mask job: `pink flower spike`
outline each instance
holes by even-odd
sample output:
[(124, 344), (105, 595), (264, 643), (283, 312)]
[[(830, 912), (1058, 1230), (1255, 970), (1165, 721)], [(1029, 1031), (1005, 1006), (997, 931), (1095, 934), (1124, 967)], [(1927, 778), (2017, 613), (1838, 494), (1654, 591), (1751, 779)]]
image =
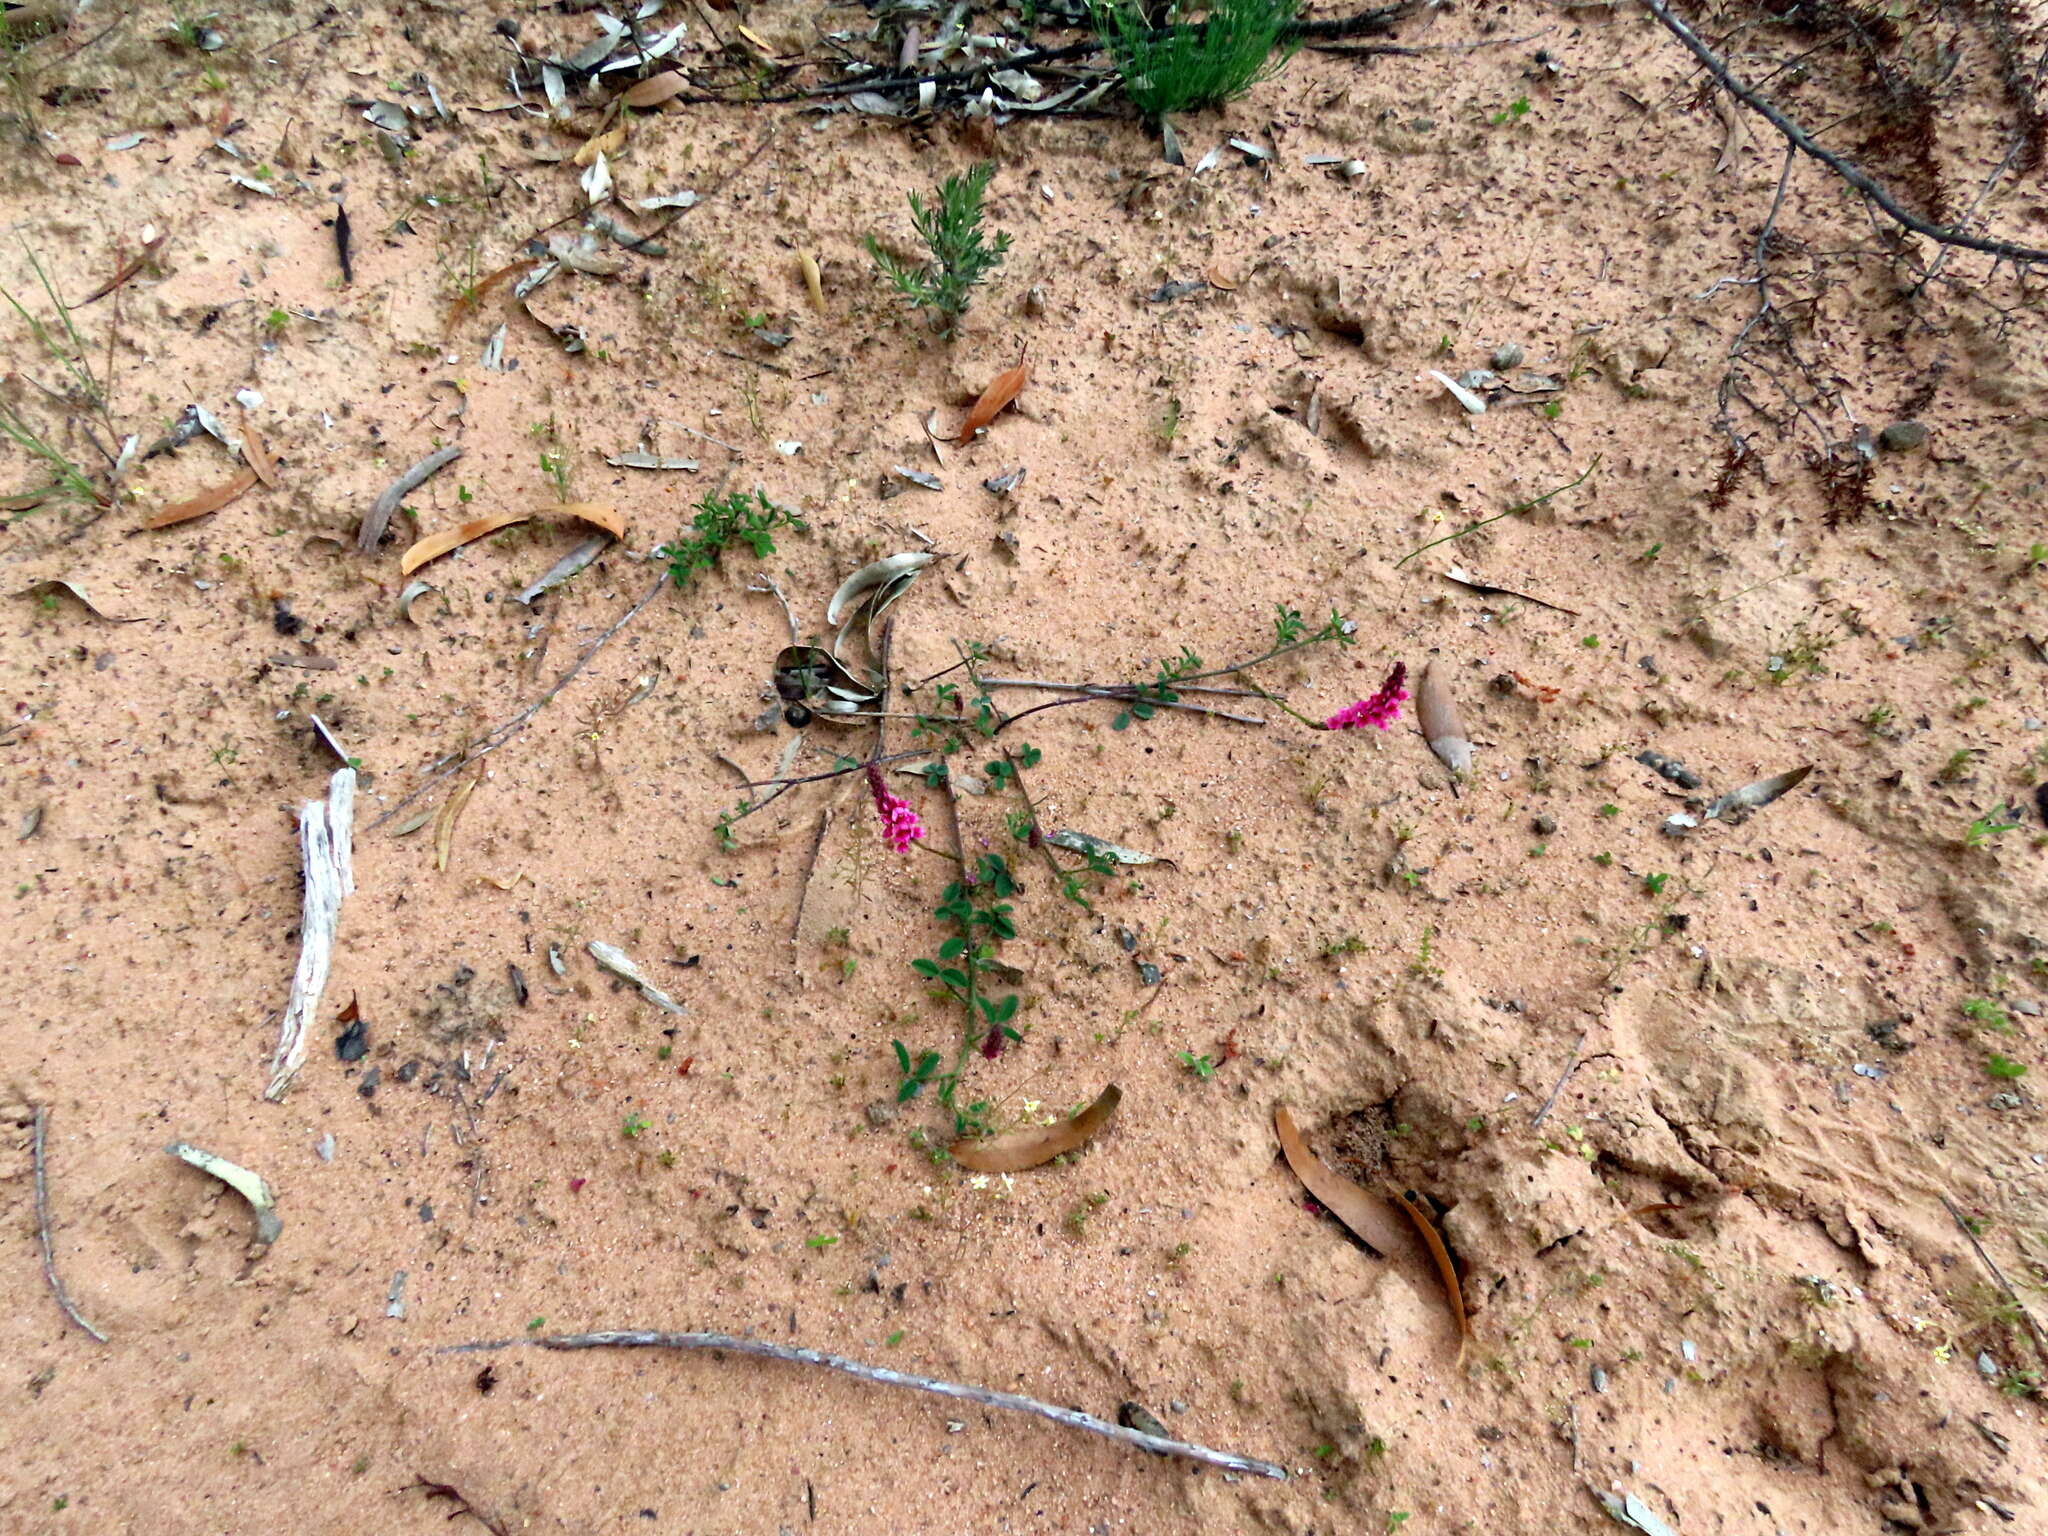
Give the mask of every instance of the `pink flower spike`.
[(1405, 687), (1406, 675), (1405, 663), (1396, 662), (1381, 688), (1372, 695), (1347, 706), (1327, 719), (1324, 729), (1337, 730), (1350, 729), (1369, 725), (1384, 730), (1399, 717), (1401, 703), (1409, 699), (1410, 695)]
[(869, 787), (884, 838), (897, 853), (907, 853), (912, 843), (927, 835), (916, 814), (904, 799), (894, 794), (886, 787), (880, 768), (870, 763), (866, 770)]

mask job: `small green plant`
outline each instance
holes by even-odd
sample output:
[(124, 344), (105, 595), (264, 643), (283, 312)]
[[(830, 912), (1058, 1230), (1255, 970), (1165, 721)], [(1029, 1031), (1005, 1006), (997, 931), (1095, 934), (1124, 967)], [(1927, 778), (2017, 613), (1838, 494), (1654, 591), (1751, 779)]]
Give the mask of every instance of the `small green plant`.
[(1620, 807), (1612, 803), (1606, 803), (1599, 807), (1597, 814), (1606, 819), (1612, 819), (1620, 815)]
[(1506, 107), (1492, 114), (1488, 120), (1491, 125), (1500, 126), (1517, 122), (1529, 113), (1532, 107), (1528, 97), (1522, 96), (1509, 103)]
[(999, 233), (991, 243), (984, 240), (984, 199), (996, 167), (984, 161), (965, 173), (944, 180), (929, 206), (916, 192), (909, 195), (913, 226), (932, 254), (930, 260), (912, 267), (885, 251), (873, 235), (866, 237), (865, 246), (883, 277), (912, 308), (927, 310), (941, 335), (950, 339), (971, 301), (971, 292), (1002, 262), (1010, 245), (1009, 233)]
[(2017, 829), (2020, 823), (2000, 820), (1995, 814), (1977, 818), (1965, 829), (1964, 840), (1967, 847), (1974, 848), (1982, 847), (1992, 839)]
[(1398, 1510), (1390, 1510), (1386, 1517), (1386, 1529), (1390, 1536), (1399, 1531), (1404, 1524), (1412, 1517), (1410, 1512)]
[(1218, 1064), (1207, 1054), (1197, 1056), (1185, 1049), (1174, 1053), (1187, 1071), (1199, 1079), (1205, 1081), (1213, 1079)]
[[(996, 944), (1017, 937), (1010, 898), (1018, 894), (1018, 886), (1003, 856), (981, 855), (969, 880), (949, 883), (933, 915), (959, 930), (941, 944), (936, 957), (911, 961), (912, 969), (944, 996), (962, 1005), (966, 1018), (949, 1071), (935, 1077), (937, 1051), (927, 1051), (918, 1063), (917, 1082), (934, 1081), (939, 1102), (954, 1113), (957, 1134), (984, 1129), (987, 1106), (976, 1104), (961, 1110), (954, 1097), (971, 1049), (979, 1042), (987, 1055), (999, 1054), (1004, 1042), (1023, 1038), (1012, 1022), (1022, 1001), (1016, 993), (993, 998), (984, 987), (987, 979), (998, 970)], [(912, 1074), (906, 1049), (897, 1041), (895, 1050), (907, 1084)]]
[(1644, 876), (1643, 883), (1646, 893), (1652, 896), (1657, 896), (1661, 895), (1670, 877), (1668, 873), (1652, 873)]
[(758, 559), (775, 552), (774, 531), (784, 527), (808, 532), (808, 524), (795, 511), (774, 504), (758, 489), (750, 496), (735, 492), (721, 498), (708, 494), (699, 502), (692, 523), (694, 533), (657, 549), (656, 557), (667, 561), (677, 587), (687, 588), (696, 575), (714, 569), (727, 546), (744, 543)]
[(2048, 544), (2036, 543), (2030, 545), (2025, 556), (2024, 569), (2030, 573), (2048, 565)]
[(1992, 1077), (2005, 1080), (2016, 1080), (2026, 1075), (2028, 1066), (1996, 1053), (1988, 1057), (1986, 1064), (1986, 1072)]
[(1973, 1021), (1998, 1033), (2010, 1033), (2012, 1028), (2010, 1017), (2002, 1006), (1994, 1000), (1985, 998), (1970, 998), (1961, 1005), (1961, 1012)]
[(622, 1135), (627, 1139), (636, 1139), (649, 1129), (649, 1122), (643, 1117), (637, 1114), (626, 1116), (622, 1124)]
[(262, 323), (265, 330), (274, 338), (281, 337), (289, 325), (290, 317), (286, 311), (280, 308), (273, 308), (264, 318)]
[(565, 503), (570, 500), (568, 458), (565, 453), (542, 450), (539, 455), (539, 466), (544, 476), (548, 478), (552, 485), (558, 500)]
[(1171, 448), (1181, 430), (1183, 407), (1178, 395), (1169, 395), (1156, 428), (1156, 435), (1162, 449)]
[(1144, 116), (1155, 121), (1179, 112), (1221, 106), (1281, 69), (1300, 44), (1293, 31), (1297, 0), (1215, 0), (1200, 23), (1183, 22), (1179, 3), (1168, 8), (1163, 26), (1155, 26), (1137, 0), (1091, 0), (1091, 13), (1098, 36), (1117, 63), (1125, 94)]
[(892, 1046), (898, 1062), (901, 1078), (896, 1096), (896, 1103), (908, 1102), (924, 1089), (941, 1062), (941, 1053), (935, 1050), (926, 1050), (914, 1063), (908, 1050), (900, 1040), (892, 1040)]
[(1935, 773), (1936, 781), (1946, 784), (1957, 783), (1967, 776), (1974, 762), (1975, 749), (1961, 748), (1952, 753)]
[(1831, 625), (1817, 629), (1801, 619), (1774, 653), (1767, 657), (1765, 675), (1773, 685), (1781, 685), (1801, 676), (1825, 675), (1824, 657), (1840, 638)]
[(839, 1241), (838, 1235), (828, 1234), (818, 1234), (810, 1236), (805, 1239), (806, 1246), (814, 1250), (821, 1250), (836, 1245)]
[(173, 23), (166, 29), (166, 34), (172, 41), (185, 48), (197, 49), (201, 47), (209, 29), (208, 24), (217, 19), (217, 13), (209, 12), (201, 15), (186, 16), (174, 4), (170, 9)]

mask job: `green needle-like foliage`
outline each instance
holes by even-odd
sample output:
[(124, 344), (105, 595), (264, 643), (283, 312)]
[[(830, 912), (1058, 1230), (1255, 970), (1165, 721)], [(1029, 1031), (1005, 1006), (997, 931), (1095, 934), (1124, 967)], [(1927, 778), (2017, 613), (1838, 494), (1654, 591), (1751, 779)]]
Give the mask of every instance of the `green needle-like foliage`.
[(1145, 116), (1155, 120), (1181, 111), (1218, 106), (1281, 69), (1299, 44), (1286, 35), (1297, 12), (1297, 0), (1217, 0), (1200, 23), (1183, 23), (1178, 5), (1169, 13), (1169, 24), (1158, 29), (1149, 24), (1134, 0), (1090, 0), (1096, 31), (1119, 66), (1126, 95)]
[(932, 254), (930, 260), (918, 266), (909, 266), (885, 251), (871, 234), (865, 245), (883, 276), (912, 307), (930, 311), (941, 334), (950, 338), (971, 300), (971, 291), (1003, 260), (1011, 242), (1009, 234), (1000, 232), (991, 243), (983, 239), (984, 198), (996, 167), (985, 161), (964, 174), (946, 179), (929, 205), (915, 192), (909, 195), (914, 227)]

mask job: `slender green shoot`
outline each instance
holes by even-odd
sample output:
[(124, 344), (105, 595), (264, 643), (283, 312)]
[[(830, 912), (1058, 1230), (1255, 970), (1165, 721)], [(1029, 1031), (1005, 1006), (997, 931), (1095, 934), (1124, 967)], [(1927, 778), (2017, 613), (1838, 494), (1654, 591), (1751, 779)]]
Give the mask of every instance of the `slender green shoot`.
[(1216, 0), (1200, 23), (1183, 23), (1178, 3), (1169, 10), (1165, 27), (1154, 27), (1136, 0), (1091, 0), (1091, 13), (1098, 36), (1117, 63), (1126, 95), (1146, 118), (1157, 120), (1178, 112), (1222, 105), (1280, 70), (1300, 44), (1290, 34), (1298, 0)]
[(984, 199), (996, 167), (987, 161), (943, 182), (929, 205), (916, 192), (908, 195), (915, 229), (932, 254), (930, 260), (913, 267), (885, 251), (871, 234), (864, 243), (882, 276), (911, 307), (928, 311), (941, 335), (950, 339), (971, 302), (971, 293), (1004, 259), (1012, 238), (1005, 232), (984, 240)]

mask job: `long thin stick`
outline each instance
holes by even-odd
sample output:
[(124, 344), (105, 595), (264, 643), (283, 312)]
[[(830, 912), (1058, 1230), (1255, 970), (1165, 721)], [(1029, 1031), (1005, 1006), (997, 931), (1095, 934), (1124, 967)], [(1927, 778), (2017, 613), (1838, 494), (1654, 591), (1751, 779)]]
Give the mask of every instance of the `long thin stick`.
[(1767, 119), (1796, 149), (1813, 158), (1877, 205), (1887, 216), (1906, 229), (1941, 244), (1975, 250), (2016, 262), (2048, 262), (2048, 250), (2033, 248), (1937, 225), (1903, 207), (1882, 185), (1848, 159), (1825, 148), (1765, 96), (1735, 78), (1729, 65), (1668, 9), (1663, 0), (1643, 0), (1647, 9), (1707, 70), (1732, 96)]
[(1991, 1258), (1955, 1204), (1945, 1194), (1940, 1196), (1942, 1203), (1970, 1244), (1979, 1260), (1994, 1279), (2008, 1302), (2014, 1306), (2044, 1359), (2048, 1361), (2048, 1338), (1997, 1265)]
[(1501, 513), (1469, 524), (1464, 528), (1420, 546), (1396, 562), (1394, 569), (1399, 569), (1421, 554), (1444, 543), (1452, 542), (1502, 519), (1532, 510), (1585, 482), (1599, 465), (1602, 456), (1596, 454), (1585, 471), (1574, 480), (1530, 500), (1514, 504)]
[(1160, 1454), (1175, 1455), (1231, 1470), (1285, 1481), (1288, 1475), (1284, 1468), (1266, 1461), (1129, 1429), (1082, 1412), (1020, 1395), (901, 1372), (810, 1349), (713, 1332), (672, 1333), (648, 1330), (614, 1330), (599, 1332), (473, 1342), (441, 1348), (440, 1353), (466, 1353), (529, 1345), (556, 1350), (647, 1347), (725, 1351), (826, 1368), (874, 1383), (910, 1389), (985, 1406), (1026, 1413)]
[(1581, 1062), (1581, 1052), (1588, 1036), (1582, 1029), (1568, 1057), (1566, 1065), (1545, 1101), (1532, 1120), (1530, 1130), (1537, 1129), (1550, 1112), (1566, 1083)]
[(577, 661), (544, 692), (518, 713), (489, 732), (481, 744), (443, 759), (442, 764), (415, 788), (368, 825), (366, 831), (382, 826), (436, 783), (503, 746), (524, 730), (538, 712), (565, 688), (624, 627), (661, 592), (671, 579), (665, 571), (637, 602), (585, 649)]
[(35, 1203), (44, 1276), (60, 1308), (69, 1320), (98, 1342), (108, 1343), (107, 1336), (82, 1316), (70, 1299), (57, 1273), (51, 1237), (45, 1149), (48, 1108), (40, 1105), (35, 1108), (32, 1137), (32, 1153)]

